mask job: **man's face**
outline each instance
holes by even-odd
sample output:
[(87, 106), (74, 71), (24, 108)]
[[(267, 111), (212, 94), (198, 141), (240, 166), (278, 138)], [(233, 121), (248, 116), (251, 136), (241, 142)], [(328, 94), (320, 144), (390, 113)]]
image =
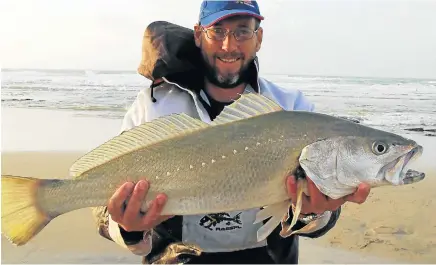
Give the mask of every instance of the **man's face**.
[[(243, 82), (243, 75), (259, 50), (261, 46), (262, 36), (262, 27), (250, 38), (245, 40), (237, 40), (233, 34), (237, 29), (240, 36), (251, 36), (252, 32), (256, 29), (256, 23), (254, 18), (237, 16), (220, 21), (207, 29), (200, 26), (195, 26), (195, 40), (197, 45), (201, 50), (206, 67), (206, 76), (210, 82), (223, 88), (231, 88), (236, 86)], [(218, 36), (227, 31), (231, 32), (222, 40), (211, 39), (210, 37)]]

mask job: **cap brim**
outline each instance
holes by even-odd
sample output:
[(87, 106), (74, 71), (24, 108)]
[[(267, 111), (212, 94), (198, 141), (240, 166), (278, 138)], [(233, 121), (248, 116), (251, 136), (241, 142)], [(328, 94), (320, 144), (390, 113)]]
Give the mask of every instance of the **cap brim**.
[(213, 14), (209, 16), (204, 18), (200, 21), (202, 26), (205, 27), (209, 27), (220, 21), (232, 16), (238, 15), (242, 15), (251, 16), (259, 19), (262, 20), (265, 18), (251, 11), (234, 9), (232, 10), (224, 10)]

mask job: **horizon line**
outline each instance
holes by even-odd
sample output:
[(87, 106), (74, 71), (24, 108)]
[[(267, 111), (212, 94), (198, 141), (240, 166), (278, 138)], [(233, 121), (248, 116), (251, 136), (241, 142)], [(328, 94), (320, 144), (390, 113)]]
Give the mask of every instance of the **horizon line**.
[[(263, 75), (283, 75), (299, 77), (330, 77), (328, 78), (336, 77), (359, 78), (370, 78), (393, 79), (411, 79), (432, 80), (436, 80), (436, 76), (434, 77), (410, 77), (388, 76), (376, 76), (354, 75), (349, 75), (345, 74), (341, 75), (309, 74), (287, 73), (282, 73), (264, 72)], [(21, 71), (25, 70), (38, 71), (74, 71), (78, 72), (80, 71), (87, 72), (85, 71), (107, 72), (125, 72), (139, 74), (136, 70), (124, 70), (120, 69), (116, 70), (91, 68), (14, 68), (0, 67), (0, 71)]]

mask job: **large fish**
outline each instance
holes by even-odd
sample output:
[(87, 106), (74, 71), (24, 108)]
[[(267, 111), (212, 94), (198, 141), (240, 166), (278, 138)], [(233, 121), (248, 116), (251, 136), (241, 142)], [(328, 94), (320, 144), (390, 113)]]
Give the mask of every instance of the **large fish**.
[[(417, 182), (424, 178), (424, 174), (416, 171), (407, 171), (408, 161), (422, 154), (422, 147), (413, 141), (391, 133), (367, 127), (344, 119), (318, 113), (299, 111), (285, 111), (268, 98), (254, 93), (241, 95), (238, 100), (229, 106), (210, 124), (206, 123), (183, 114), (176, 114), (159, 118), (134, 128), (115, 137), (78, 159), (71, 167), (71, 179), (41, 179), (26, 177), (2, 176), (2, 233), (15, 245), (25, 244), (56, 217), (77, 209), (105, 205), (118, 187), (126, 181), (136, 182), (145, 176), (150, 183), (150, 189), (142, 208), (146, 212), (147, 204), (160, 192), (167, 193), (168, 199), (162, 215), (184, 215), (205, 214), (257, 208), (261, 208), (255, 222), (272, 218), (258, 230), (258, 241), (265, 239), (277, 225), (282, 225), (281, 236), (285, 237), (295, 233), (292, 228), (301, 209), (301, 198), (297, 201), (296, 213), (290, 225), (288, 211), (291, 205), (284, 180), (300, 166), (324, 194), (335, 199), (354, 192), (359, 183), (365, 182), (374, 187), (384, 185), (399, 185)], [(303, 192), (303, 185), (299, 185), (298, 199)], [(300, 184), (304, 184), (305, 180), (300, 178)]]

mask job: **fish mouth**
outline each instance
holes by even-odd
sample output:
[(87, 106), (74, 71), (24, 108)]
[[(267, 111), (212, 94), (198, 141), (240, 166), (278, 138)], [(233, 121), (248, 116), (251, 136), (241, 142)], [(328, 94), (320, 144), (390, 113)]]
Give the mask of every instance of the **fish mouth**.
[(425, 173), (414, 170), (409, 168), (409, 164), (413, 161), (420, 157), (423, 151), (422, 146), (415, 146), (410, 151), (394, 160), (394, 161), (388, 164), (382, 168), (381, 172), (385, 172), (385, 180), (395, 185), (401, 185), (415, 183), (420, 181), (425, 178)]
[(418, 182), (424, 179), (425, 177), (425, 173), (410, 169), (404, 174), (403, 183), (404, 184), (410, 184)]

